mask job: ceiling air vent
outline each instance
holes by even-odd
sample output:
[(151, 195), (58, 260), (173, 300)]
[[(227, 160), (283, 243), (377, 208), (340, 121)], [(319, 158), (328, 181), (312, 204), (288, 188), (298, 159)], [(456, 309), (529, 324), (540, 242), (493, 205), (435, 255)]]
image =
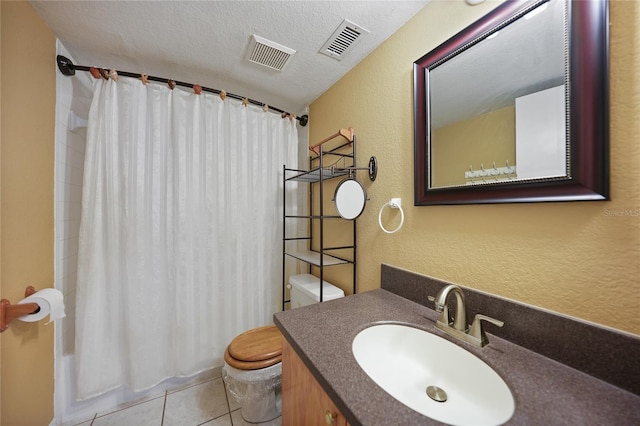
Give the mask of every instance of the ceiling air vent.
[(249, 44), (248, 55), (248, 61), (276, 70), (281, 71), (288, 62), (291, 57), (297, 51), (253, 34)]
[(348, 51), (361, 40), (363, 36), (367, 35), (369, 31), (360, 26), (355, 24), (349, 20), (345, 19), (334, 32), (320, 50), (320, 53), (324, 54), (340, 61)]

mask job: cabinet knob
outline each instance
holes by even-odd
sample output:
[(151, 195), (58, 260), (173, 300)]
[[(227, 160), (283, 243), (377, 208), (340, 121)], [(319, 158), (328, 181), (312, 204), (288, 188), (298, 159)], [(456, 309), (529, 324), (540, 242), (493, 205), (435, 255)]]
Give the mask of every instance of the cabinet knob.
[(330, 426), (335, 424), (335, 419), (336, 421), (334, 414), (327, 410), (325, 413), (326, 424)]

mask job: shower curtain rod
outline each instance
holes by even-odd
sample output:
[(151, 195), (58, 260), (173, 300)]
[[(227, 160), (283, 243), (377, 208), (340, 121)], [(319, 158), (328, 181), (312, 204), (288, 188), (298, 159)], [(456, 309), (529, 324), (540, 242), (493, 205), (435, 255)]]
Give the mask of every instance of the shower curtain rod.
[[(122, 76), (142, 79), (143, 82), (150, 81), (158, 82), (168, 84), (171, 89), (175, 86), (179, 86), (193, 89), (198, 94), (202, 91), (213, 93), (219, 95), (224, 99), (224, 97), (229, 97), (258, 106), (281, 113), (283, 118), (289, 116), (296, 119), (302, 127), (306, 126), (308, 122), (308, 115), (296, 116), (283, 110), (258, 101), (220, 90), (160, 77), (143, 75), (144, 74), (115, 70), (115, 72), (118, 76)], [(66, 76), (73, 76), (77, 70), (90, 72), (95, 78), (100, 78), (109, 79), (111, 75), (110, 71), (104, 68), (86, 66), (73, 64), (71, 60), (61, 55), (57, 55), (57, 65), (62, 74)]]

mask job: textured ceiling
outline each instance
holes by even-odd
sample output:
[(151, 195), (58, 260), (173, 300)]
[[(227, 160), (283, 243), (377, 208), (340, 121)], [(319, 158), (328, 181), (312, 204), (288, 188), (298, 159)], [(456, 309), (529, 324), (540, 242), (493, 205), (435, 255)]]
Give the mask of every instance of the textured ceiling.
[(563, 84), (565, 76), (566, 53), (565, 48), (565, 3), (559, 0), (552, 0), (503, 28), (492, 37), (485, 39), (434, 69), (430, 76), (432, 125), (436, 128), (459, 121), (466, 120), (509, 105), (514, 105), (515, 98)]
[[(255, 1), (30, 1), (32, 5), (71, 54), (76, 64), (116, 69), (174, 79), (218, 89), (244, 96), (299, 114), (312, 102), (420, 10), (430, 0), (390, 1)], [(253, 33), (297, 51), (282, 72), (246, 61), (248, 45)], [(317, 52), (345, 18), (370, 31), (339, 61)]]

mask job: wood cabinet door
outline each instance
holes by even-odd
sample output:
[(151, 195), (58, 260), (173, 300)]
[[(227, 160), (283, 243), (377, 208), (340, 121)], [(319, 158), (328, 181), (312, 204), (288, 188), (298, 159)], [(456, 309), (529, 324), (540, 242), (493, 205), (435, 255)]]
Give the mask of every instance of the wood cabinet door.
[(282, 360), (282, 418), (283, 426), (297, 426), (301, 425), (310, 426), (332, 425), (347, 426), (346, 420), (299, 357), (283, 337)]

